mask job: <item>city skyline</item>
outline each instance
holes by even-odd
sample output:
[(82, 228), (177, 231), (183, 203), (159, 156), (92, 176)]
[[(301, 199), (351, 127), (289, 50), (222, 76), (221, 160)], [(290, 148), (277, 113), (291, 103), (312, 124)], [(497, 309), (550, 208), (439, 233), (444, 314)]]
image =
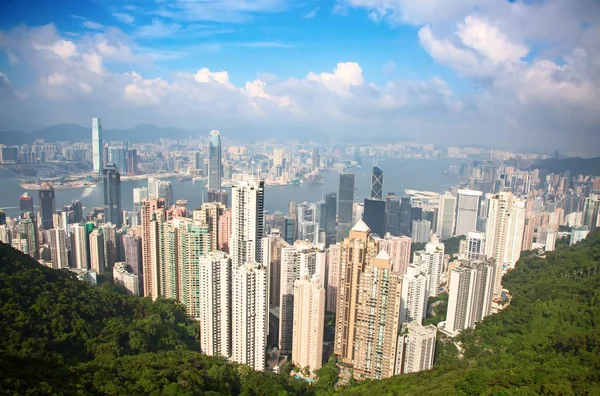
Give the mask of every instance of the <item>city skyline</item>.
[[(375, 138), (426, 136), (440, 144), (481, 144), (518, 149), (534, 147), (576, 152), (597, 150), (598, 108), (597, 52), (593, 44), (600, 18), (600, 7), (589, 1), (469, 2), (442, 6), (434, 13), (414, 1), (400, 2), (341, 0), (326, 5), (311, 1), (299, 6), (285, 0), (269, 2), (165, 2), (122, 6), (91, 1), (50, 1), (32, 8), (30, 0), (12, 3), (6, 17), (0, 17), (0, 100), (3, 104), (0, 125), (8, 131), (72, 122), (84, 125), (97, 113), (107, 120), (106, 128), (125, 128), (144, 123), (178, 127), (227, 130), (231, 136), (251, 138), (303, 134), (310, 136), (361, 136), (366, 128)], [(548, 29), (554, 19), (561, 21), (560, 33)], [(358, 25), (362, 34), (346, 34)]]

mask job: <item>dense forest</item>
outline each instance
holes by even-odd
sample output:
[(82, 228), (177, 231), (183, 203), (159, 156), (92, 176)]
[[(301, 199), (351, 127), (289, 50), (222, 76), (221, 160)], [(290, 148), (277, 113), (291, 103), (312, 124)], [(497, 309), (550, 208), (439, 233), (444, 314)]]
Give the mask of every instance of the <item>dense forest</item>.
[(600, 394), (600, 232), (572, 247), (564, 246), (542, 258), (526, 251), (515, 269), (506, 275), (504, 283), (513, 296), (510, 305), (500, 313), (486, 318), (475, 330), (466, 332), (452, 341), (440, 338), (437, 345), (435, 369), (427, 372), (400, 376), (380, 381), (351, 382), (348, 386), (336, 387), (337, 373), (335, 362), (331, 360), (318, 373), (321, 378), (313, 385), (282, 375), (256, 372), (220, 358), (203, 356), (198, 352), (197, 325), (185, 317), (184, 307), (173, 301), (159, 300), (153, 303), (149, 299), (129, 296), (110, 283), (92, 287), (78, 281), (69, 273), (47, 269), (24, 255), (4, 245), (0, 246), (0, 337), (0, 394), (20, 395), (57, 394), (154, 395), (238, 395), (327, 395), (336, 393), (354, 395), (425, 394), (429, 395)]

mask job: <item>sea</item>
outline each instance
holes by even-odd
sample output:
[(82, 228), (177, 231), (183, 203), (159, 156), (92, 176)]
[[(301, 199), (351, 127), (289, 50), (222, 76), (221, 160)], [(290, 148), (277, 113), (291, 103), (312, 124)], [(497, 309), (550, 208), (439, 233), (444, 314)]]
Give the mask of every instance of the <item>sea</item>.
[[(403, 195), (405, 189), (430, 191), (442, 193), (456, 184), (457, 180), (445, 172), (452, 165), (460, 165), (464, 160), (443, 158), (439, 159), (390, 159), (379, 159), (378, 167), (384, 171), (384, 196), (391, 191), (398, 196)], [(325, 171), (320, 173), (323, 178), (323, 184), (306, 184), (279, 186), (265, 186), (265, 210), (271, 213), (278, 209), (287, 214), (289, 201), (304, 202), (319, 202), (325, 194), (339, 191), (339, 173), (334, 171)], [(19, 216), (19, 197), (25, 192), (33, 195), (37, 211), (38, 199), (36, 190), (25, 190), (20, 185), (21, 180), (5, 170), (0, 170), (0, 207), (10, 218)], [(86, 211), (103, 206), (103, 189), (101, 183), (94, 187), (61, 189), (56, 190), (56, 208), (58, 209), (76, 199), (81, 201)], [(172, 182), (174, 200), (188, 200), (188, 209), (199, 208), (206, 196), (204, 182), (181, 181), (176, 178), (166, 179)], [(355, 200), (360, 201), (369, 196), (371, 179), (371, 165), (359, 167), (349, 168), (346, 171), (355, 173)], [(121, 189), (122, 209), (133, 210), (133, 188), (147, 187), (147, 180), (122, 181)], [(364, 158), (363, 163), (371, 163), (369, 158)]]

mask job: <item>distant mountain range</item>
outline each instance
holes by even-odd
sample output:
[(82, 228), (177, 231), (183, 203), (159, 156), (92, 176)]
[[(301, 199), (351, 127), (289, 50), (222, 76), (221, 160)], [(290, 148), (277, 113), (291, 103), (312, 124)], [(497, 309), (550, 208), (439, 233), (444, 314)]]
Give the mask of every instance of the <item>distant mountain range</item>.
[(568, 170), (570, 171), (572, 175), (589, 175), (600, 176), (600, 157), (588, 159), (577, 157), (570, 158), (555, 158), (543, 160), (531, 166), (531, 169), (536, 169), (545, 170), (549, 173), (556, 173), (554, 174), (562, 173)]
[[(31, 144), (37, 139), (41, 138), (46, 142), (68, 141), (71, 142), (86, 142), (91, 140), (91, 128), (73, 124), (60, 124), (58, 125), (42, 128), (29, 133), (20, 131), (0, 131), (0, 144), (11, 145)], [(133, 143), (148, 142), (154, 142), (166, 137), (176, 139), (184, 139), (195, 133), (178, 128), (166, 127), (159, 127), (152, 125), (140, 125), (132, 128), (126, 129), (103, 130), (103, 140), (108, 141), (118, 141), (127, 140)]]

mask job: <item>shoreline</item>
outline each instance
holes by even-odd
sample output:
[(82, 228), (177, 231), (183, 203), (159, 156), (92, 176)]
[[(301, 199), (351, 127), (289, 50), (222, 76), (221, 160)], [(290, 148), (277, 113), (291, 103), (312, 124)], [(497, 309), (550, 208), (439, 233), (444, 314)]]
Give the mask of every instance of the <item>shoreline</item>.
[[(49, 179), (43, 180), (38, 183), (28, 183), (22, 180), (19, 184), (20, 187), (26, 190), (37, 190), (41, 188), (41, 184), (46, 183), (52, 184), (55, 190), (64, 189), (88, 188), (90, 187), (94, 188), (99, 184), (103, 183), (100, 181), (86, 181), (82, 179), (90, 175), (81, 175), (83, 176), (78, 176), (80, 179), (66, 181), (60, 184), (54, 185), (53, 182), (57, 180)], [(121, 177), (122, 182), (142, 180), (146, 180), (151, 177), (158, 179), (173, 178), (179, 175), (176, 173), (160, 173), (158, 174), (148, 174), (127, 176), (127, 175)]]

